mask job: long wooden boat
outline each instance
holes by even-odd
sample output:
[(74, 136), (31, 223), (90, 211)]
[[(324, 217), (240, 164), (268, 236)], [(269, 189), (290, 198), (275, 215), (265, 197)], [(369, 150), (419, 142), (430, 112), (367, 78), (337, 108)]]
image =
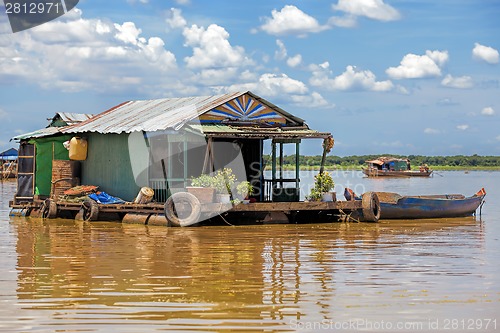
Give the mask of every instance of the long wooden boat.
[(480, 191), (469, 197), (459, 194), (430, 195), (416, 196), (402, 196), (396, 193), (388, 192), (376, 192), (380, 202), (381, 212), (381, 219), (410, 219), (433, 218), (461, 217), (473, 215), (476, 211), (484, 202), (486, 192), (483, 187)]
[(384, 169), (386, 170), (381, 170), (376, 168), (372, 168), (368, 167), (369, 168), (361, 168), (364, 174), (369, 177), (430, 177), (434, 170), (423, 170), (419, 171), (415, 170), (404, 170), (400, 171), (390, 170)]

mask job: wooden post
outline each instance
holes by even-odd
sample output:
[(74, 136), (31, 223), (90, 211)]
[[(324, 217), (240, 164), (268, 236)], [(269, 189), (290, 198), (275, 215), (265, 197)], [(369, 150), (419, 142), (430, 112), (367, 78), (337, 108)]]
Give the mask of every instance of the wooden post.
[(183, 135), (184, 139), (183, 137), (183, 169), (184, 183), (184, 187), (187, 187), (188, 185), (188, 148), (187, 135)]
[(328, 147), (326, 143), (326, 139), (324, 139), (323, 150), (322, 158), (321, 162), (320, 169), (319, 173), (322, 174), (324, 171), (324, 165), (326, 160), (326, 156)]
[(280, 173), (279, 173), (281, 181), (280, 184), (281, 188), (283, 188), (283, 155), (284, 153), (283, 144), (284, 143), (280, 142), (280, 157), (279, 161), (280, 165)]
[(264, 201), (265, 195), (264, 191), (265, 189), (264, 173), (265, 169), (264, 165), (263, 156), (264, 149), (263, 144), (264, 140), (259, 140), (260, 144), (259, 145), (259, 156), (260, 169), (259, 180), (260, 194), (259, 199), (262, 203)]
[(208, 173), (213, 171), (213, 167), (211, 149), (213, 139), (210, 136), (207, 141), (207, 145), (205, 155), (204, 162), (203, 166), (202, 173)]
[(271, 201), (273, 200), (274, 188), (275, 188), (276, 180), (276, 144), (273, 139), (272, 144), (272, 175), (271, 194)]
[(300, 169), (299, 156), (300, 156), (299, 151), (299, 147), (300, 145), (297, 141), (296, 146), (296, 150), (295, 154), (296, 154), (295, 164), (296, 187), (298, 193), (300, 186), (299, 187), (300, 177), (299, 179), (300, 174), (299, 174), (300, 172), (299, 167)]

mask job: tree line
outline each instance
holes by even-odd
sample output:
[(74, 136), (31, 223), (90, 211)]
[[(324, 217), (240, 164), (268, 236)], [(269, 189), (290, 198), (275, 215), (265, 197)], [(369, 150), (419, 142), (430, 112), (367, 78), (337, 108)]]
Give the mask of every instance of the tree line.
[[(381, 156), (385, 156), (405, 159), (409, 159), (412, 167), (418, 167), (419, 165), (426, 164), (431, 167), (435, 166), (462, 167), (500, 167), (500, 156), (480, 156), (476, 154), (469, 156), (464, 155), (446, 156), (432, 156), (412, 155), (406, 156), (389, 154), (391, 155), (356, 155), (343, 157), (331, 155), (326, 157), (325, 165), (332, 166), (337, 165), (347, 167), (360, 167), (366, 165), (366, 161), (376, 159)], [(317, 166), (321, 165), (322, 155), (299, 155), (299, 162), (301, 166)], [(286, 155), (283, 159), (283, 164), (288, 165), (295, 165), (295, 155)], [(268, 166), (271, 164), (271, 157), (266, 155), (265, 159)]]

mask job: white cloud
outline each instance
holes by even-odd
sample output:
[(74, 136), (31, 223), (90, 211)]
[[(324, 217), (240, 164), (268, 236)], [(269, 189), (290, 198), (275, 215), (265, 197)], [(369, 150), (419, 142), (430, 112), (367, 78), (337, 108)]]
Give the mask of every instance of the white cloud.
[(278, 49), (275, 53), (275, 59), (280, 60), (282, 60), (286, 58), (287, 56), (287, 50), (284, 43), (281, 40), (277, 39), (276, 42)]
[(438, 134), (441, 132), (437, 129), (431, 128), (425, 128), (424, 131), (425, 134)]
[(438, 100), (436, 104), (442, 106), (454, 106), (458, 105), (458, 103), (449, 98), (445, 98)]
[(482, 45), (478, 43), (475, 43), (475, 46), (472, 51), (472, 54), (475, 59), (481, 60), (491, 64), (496, 64), (499, 62), (499, 58), (500, 58), (498, 50), (495, 49), (491, 47)]
[(484, 115), (489, 116), (493, 116), (495, 114), (495, 110), (491, 107), (486, 107), (482, 109), (481, 114)]
[(461, 89), (465, 89), (472, 88), (474, 85), (472, 78), (470, 76), (454, 77), (449, 74), (445, 76), (441, 82), (442, 85), (448, 87)]
[(343, 91), (354, 90), (383, 91), (391, 91), (394, 87), (392, 82), (388, 80), (384, 81), (377, 81), (375, 76), (370, 70), (359, 70), (353, 66), (347, 66), (345, 72), (332, 79), (328, 76), (332, 73), (329, 69), (329, 63), (327, 62), (322, 64), (309, 66), (312, 71), (312, 76), (310, 80), (311, 85), (321, 87), (332, 90), (339, 90)]
[(9, 114), (1, 108), (0, 109), (0, 119), (4, 120), (8, 118), (9, 116)]
[(283, 93), (288, 94), (304, 94), (308, 92), (306, 85), (302, 82), (298, 80), (293, 79), (284, 74), (279, 75), (267, 73), (260, 76), (257, 86), (257, 91), (260, 91), (267, 96), (275, 96)]
[(310, 33), (315, 33), (329, 29), (329, 27), (320, 25), (316, 19), (305, 13), (295, 6), (291, 5), (286, 5), (280, 11), (272, 10), (272, 18), (265, 17), (265, 23), (259, 28), (271, 35), (281, 36), (282, 35), (295, 35), (299, 37), (303, 37)]
[(462, 125), (458, 125), (455, 127), (459, 130), (464, 131), (468, 129), (469, 127), (469, 125), (465, 124), (460, 124)]
[(441, 69), (440, 67), (446, 63), (448, 59), (448, 51), (431, 51), (427, 50), (425, 55), (406, 54), (403, 58), (399, 66), (397, 67), (391, 67), (386, 70), (386, 72), (392, 79), (408, 79), (441, 76)]
[(149, 0), (127, 0), (127, 2), (131, 4), (135, 4), (137, 2), (141, 2), (139, 3), (145, 4), (149, 3)]
[(182, 15), (182, 11), (179, 9), (175, 8), (171, 8), (167, 19), (166, 20), (167, 25), (172, 29), (182, 28), (186, 26), (187, 22), (186, 21)]
[(302, 63), (302, 56), (299, 54), (296, 55), (287, 59), (287, 65), (290, 67), (296, 67)]
[(186, 5), (190, 4), (190, 0), (175, 0), (176, 3), (180, 5)]
[(2, 57), (0, 64), (0, 82), (13, 82), (23, 80), (36, 83), (45, 88), (57, 88), (63, 91), (100, 90), (104, 87), (108, 90), (117, 90), (129, 88), (138, 89), (146, 84), (153, 86), (172, 80), (177, 69), (175, 56), (165, 48), (163, 40), (158, 37), (145, 38), (141, 36), (142, 32), (132, 21), (121, 24), (116, 24), (96, 19), (84, 19), (81, 10), (75, 8), (59, 19), (13, 35), (6, 36), (0, 40), (0, 53)]
[(499, 134), (496, 138), (497, 141), (500, 141), (500, 136)]
[(315, 92), (310, 93), (306, 85), (301, 81), (291, 78), (285, 74), (264, 73), (259, 77), (255, 79), (250, 77), (251, 80), (246, 83), (234, 84), (222, 90), (228, 91), (242, 91), (249, 90), (261, 96), (265, 96), (267, 98), (274, 97), (299, 106), (318, 107), (322, 107), (329, 106), (334, 107), (334, 105), (328, 103), (319, 93)]
[(357, 16), (347, 14), (342, 17), (340, 17), (334, 16), (329, 19), (328, 24), (331, 26), (336, 26), (344, 28), (351, 28), (356, 26), (357, 24)]
[(332, 108), (336, 105), (328, 103), (328, 102), (324, 99), (322, 95), (316, 92), (313, 92), (309, 95), (291, 95), (291, 98), (294, 104), (305, 107), (314, 108), (320, 108), (325, 107), (327, 106)]
[(399, 12), (394, 8), (389, 5), (384, 3), (383, 0), (339, 0), (337, 5), (332, 5), (332, 9), (345, 12), (351, 15), (367, 17), (374, 20), (385, 21), (389, 21), (398, 20), (401, 16)]
[(249, 65), (253, 62), (246, 56), (243, 48), (239, 46), (233, 47), (229, 42), (229, 33), (222, 27), (212, 23), (207, 29), (194, 25), (189, 28), (184, 28), (183, 34), (185, 38), (185, 45), (193, 47), (193, 56), (184, 59), (188, 68), (216, 68), (237, 67)]
[(137, 45), (138, 41), (138, 37), (142, 32), (142, 30), (137, 28), (133, 22), (126, 22), (121, 25), (117, 24), (114, 24), (114, 26), (117, 31), (116, 35), (115, 33), (115, 38), (127, 44), (127, 43), (135, 45)]

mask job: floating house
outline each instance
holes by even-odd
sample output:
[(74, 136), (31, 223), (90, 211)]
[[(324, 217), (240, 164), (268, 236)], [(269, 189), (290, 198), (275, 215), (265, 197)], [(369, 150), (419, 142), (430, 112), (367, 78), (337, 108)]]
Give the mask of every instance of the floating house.
[[(55, 195), (52, 188), (59, 179), (54, 179), (55, 172), (53, 167), (51, 181), (47, 182), (49, 165), (39, 168), (39, 164), (46, 160), (70, 160), (71, 155), (62, 144), (69, 140), (79, 140), (83, 145), (83, 153), (72, 161), (71, 171), (65, 174), (78, 180), (79, 184), (96, 185), (101, 190), (119, 197), (128, 202), (132, 202), (144, 187), (154, 190), (154, 202), (165, 203), (176, 193), (184, 193), (192, 178), (230, 167), (238, 180), (248, 180), (255, 190), (251, 198), (254, 203), (238, 210), (241, 212), (278, 210), (285, 213), (302, 209), (320, 211), (339, 209), (333, 203), (294, 206), (290, 203), (305, 204), (299, 201), (300, 197), (299, 158), (300, 144), (303, 139), (323, 139), (323, 157), (333, 144), (331, 134), (310, 129), (304, 121), (251, 92), (247, 91), (210, 96), (156, 99), (125, 102), (87, 119), (61, 127), (49, 127), (41, 131), (17, 137), (23, 143), (34, 144), (36, 148), (34, 155), (33, 192), (28, 194), (28, 187), (20, 181), (20, 188), (27, 191), (19, 191), (13, 206), (18, 205), (31, 196), (36, 201)], [(295, 153), (295, 172), (285, 173), (283, 169), (283, 158), (286, 145), (291, 145)], [(270, 172), (265, 173), (264, 144), (267, 140), (271, 146), (271, 159)], [(128, 206), (115, 209), (144, 211), (151, 207)], [(43, 156), (38, 153), (46, 144), (51, 148), (43, 152)], [(65, 118), (61, 115), (51, 123), (57, 124)], [(344, 209), (357, 207), (357, 203), (351, 202)], [(289, 203), (282, 208), (276, 203)], [(369, 205), (379, 202), (373, 199)]]

